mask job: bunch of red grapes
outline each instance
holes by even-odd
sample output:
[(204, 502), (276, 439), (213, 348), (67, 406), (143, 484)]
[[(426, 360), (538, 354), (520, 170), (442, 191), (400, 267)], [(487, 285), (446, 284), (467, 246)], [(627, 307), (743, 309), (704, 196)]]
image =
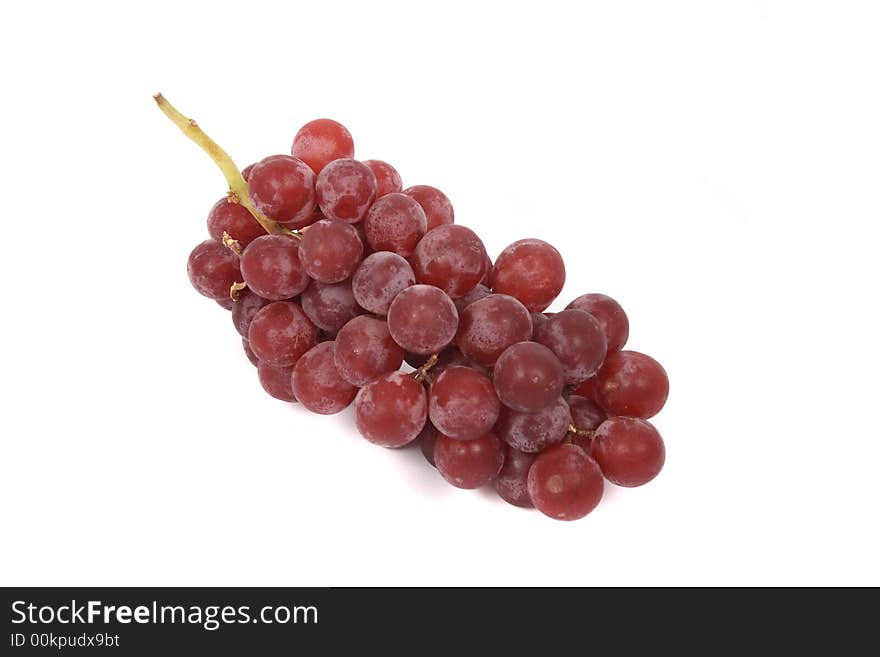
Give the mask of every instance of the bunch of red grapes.
[[(626, 488), (643, 485), (658, 475), (665, 461), (664, 441), (648, 419), (660, 411), (668, 397), (668, 377), (659, 363), (645, 354), (624, 349), (629, 330), (627, 315), (615, 300), (599, 293), (580, 296), (558, 313), (545, 312), (564, 287), (565, 266), (556, 248), (538, 239), (522, 239), (508, 246), (493, 263), (475, 232), (454, 222), (453, 206), (441, 190), (423, 185), (403, 189), (400, 174), (385, 161), (355, 161), (353, 140), (344, 125), (322, 118), (304, 125), (295, 136), (291, 155), (272, 155), (242, 171), (253, 207), (288, 230), (269, 235), (234, 196), (218, 200), (207, 217), (210, 239), (197, 246), (189, 256), (188, 274), (196, 290), (227, 308), (263, 387), (272, 396), (320, 414), (336, 414), (354, 402), (357, 428), (364, 438), (385, 448), (399, 448), (419, 442), (426, 459), (454, 486), (471, 489), (493, 483), (500, 497), (514, 506), (535, 507), (552, 518), (569, 521), (587, 515), (602, 499), (605, 479)], [(416, 371), (400, 371), (404, 361)]]

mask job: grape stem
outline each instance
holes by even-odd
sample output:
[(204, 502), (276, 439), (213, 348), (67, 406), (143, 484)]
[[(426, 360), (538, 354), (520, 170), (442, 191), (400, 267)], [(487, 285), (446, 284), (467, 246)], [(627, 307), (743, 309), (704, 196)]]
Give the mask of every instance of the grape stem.
[(238, 301), (238, 293), (243, 290), (247, 288), (246, 283), (242, 282), (236, 282), (231, 285), (230, 290), (230, 297), (234, 303)]
[(436, 352), (429, 357), (429, 358), (422, 366), (416, 369), (413, 373), (415, 379), (420, 382), (431, 381), (428, 373), (431, 368), (437, 363), (439, 356)]
[(239, 203), (248, 211), (268, 234), (283, 234), (292, 236), (298, 239), (302, 238), (300, 231), (289, 230), (261, 213), (253, 205), (250, 200), (247, 189), (247, 184), (230, 156), (212, 139), (200, 128), (194, 120), (185, 116), (176, 109), (161, 93), (157, 93), (153, 97), (159, 108), (186, 136), (202, 148), (220, 169), (226, 179), (229, 189), (228, 197), (231, 202)]
[(229, 235), (225, 230), (222, 235), (222, 243), (234, 253), (240, 257), (242, 255), (242, 251), (240, 243)]
[(567, 432), (574, 434), (578, 436), (585, 437), (591, 439), (594, 437), (595, 431), (591, 430), (582, 429), (578, 429), (574, 424), (570, 424)]

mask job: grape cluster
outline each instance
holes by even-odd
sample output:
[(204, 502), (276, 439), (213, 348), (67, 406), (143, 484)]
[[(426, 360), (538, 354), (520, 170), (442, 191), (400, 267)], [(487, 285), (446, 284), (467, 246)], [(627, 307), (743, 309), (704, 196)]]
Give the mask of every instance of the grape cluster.
[(306, 124), (296, 133), (290, 155), (271, 155), (242, 171), (251, 205), (280, 228), (271, 234), (233, 194), (215, 203), (207, 217), (209, 239), (192, 250), (187, 268), (195, 290), (227, 308), (265, 392), (285, 402), (298, 402), (313, 413), (335, 414), (353, 404), (357, 429), (370, 442), (393, 449), (419, 443), (426, 458), (452, 486), (471, 489), (492, 483), (501, 498), (514, 506), (534, 507), (553, 519), (572, 520), (585, 516), (600, 503), (606, 479), (621, 487), (641, 486), (657, 476), (665, 461), (664, 441), (648, 420), (662, 409), (668, 394), (668, 377), (660, 364), (645, 354), (623, 349), (629, 334), (628, 316), (614, 299), (598, 293), (579, 296), (560, 312), (546, 312), (563, 288), (566, 270), (558, 250), (538, 238), (515, 241), (492, 262), (475, 231), (454, 223), (453, 206), (442, 191), (424, 184), (404, 189), (398, 172), (385, 161), (354, 159), (354, 141), (344, 126), (324, 118)]

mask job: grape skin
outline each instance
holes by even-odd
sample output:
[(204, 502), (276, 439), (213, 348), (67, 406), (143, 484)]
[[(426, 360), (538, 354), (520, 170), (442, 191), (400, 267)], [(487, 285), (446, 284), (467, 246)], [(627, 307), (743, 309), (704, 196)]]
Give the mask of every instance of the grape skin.
[(250, 346), (249, 342), (246, 338), (242, 338), (242, 344), (245, 354), (253, 366), (258, 366), (260, 361), (254, 353)]
[(236, 301), (232, 304), (231, 317), (234, 325), (239, 334), (243, 337), (247, 337), (251, 322), (258, 311), (263, 307), (272, 302), (260, 296), (249, 289), (245, 289), (238, 292)]
[(570, 521), (583, 517), (595, 509), (601, 500), (604, 489), (604, 479), (598, 464), (578, 446), (569, 444), (561, 444), (552, 447), (539, 454), (530, 468), (528, 476), (528, 488), (530, 497), (535, 507), (544, 514), (554, 519)]
[(493, 291), (515, 297), (532, 312), (543, 312), (560, 293), (565, 281), (565, 270), (564, 263), (558, 251), (548, 243), (537, 239), (524, 239), (513, 243), (504, 249), (496, 261), (491, 276), (491, 286)]
[(593, 387), (595, 401), (610, 414), (638, 417), (646, 419), (656, 415), (665, 404), (669, 390), (669, 382), (666, 372), (656, 360), (639, 352), (625, 350), (614, 353), (607, 357), (605, 362), (596, 375)]
[(652, 424), (643, 419), (626, 417), (611, 417), (601, 424), (596, 431), (591, 450), (592, 455), (598, 463), (605, 477), (614, 484), (625, 487), (635, 487), (643, 485), (654, 479), (662, 469), (665, 462), (665, 447), (661, 436)]
[(431, 230), (439, 226), (454, 223), (454, 212), (452, 204), (446, 195), (438, 189), (428, 185), (417, 185), (405, 189), (402, 193), (414, 199), (423, 209), (426, 216), (426, 230)]
[(377, 189), (377, 182), (372, 170), (364, 164), (352, 159), (337, 159), (326, 165), (316, 177), (316, 195), (318, 206), (327, 218), (353, 224), (362, 221), (376, 197)]
[(243, 280), (254, 293), (264, 298), (275, 301), (285, 300), (299, 295), (308, 286), (309, 278), (302, 266), (299, 255), (299, 241), (291, 236), (283, 235), (266, 235), (253, 240), (244, 251), (241, 258), (241, 268)]
[(247, 182), (250, 199), (258, 211), (272, 219), (283, 222), (298, 222), (309, 218), (316, 208), (315, 175), (305, 162), (293, 157), (282, 155), (275, 155), (264, 159), (253, 166)]
[(568, 404), (571, 411), (572, 423), (579, 429), (590, 431), (595, 431), (608, 417), (606, 412), (593, 401), (578, 395), (573, 394), (568, 396)]
[(354, 297), (350, 279), (336, 284), (325, 284), (314, 280), (303, 293), (301, 297), (303, 310), (310, 319), (318, 328), (335, 334), (351, 319), (363, 313), (362, 309), (358, 305)]
[(435, 466), (445, 480), (454, 486), (465, 489), (476, 489), (488, 483), (497, 476), (503, 466), (504, 454), (501, 441), (491, 432), (472, 440), (457, 440), (438, 432), (434, 448), (434, 460)]
[(415, 284), (415, 277), (412, 268), (405, 258), (393, 253), (385, 251), (381, 251), (367, 256), (360, 265), (353, 276), (352, 285), (353, 293), (358, 304), (366, 310), (378, 315), (386, 315), (392, 302), (399, 292), (408, 287)]
[(582, 310), (594, 316), (601, 326), (606, 336), (608, 354), (621, 350), (628, 338), (629, 332), (629, 322), (626, 314), (618, 302), (612, 298), (603, 294), (593, 293), (580, 296), (570, 303), (566, 308)]
[(493, 482), (494, 487), (499, 496), (509, 504), (523, 508), (534, 508), (528, 492), (528, 473), (537, 455), (520, 451), (506, 445), (503, 467)]
[(454, 300), (457, 310), (458, 308), (460, 318), (466, 307), (473, 303), (489, 296), (492, 294), (491, 290), (486, 286), (482, 284), (479, 284), (465, 295)]
[(188, 259), (187, 271), (190, 281), (195, 289), (204, 296), (217, 300), (229, 298), (231, 285), (243, 279), (240, 269), (239, 257), (225, 246), (214, 240), (206, 240), (193, 249)]
[(331, 119), (324, 118), (311, 121), (303, 126), (295, 135), (291, 149), (292, 155), (304, 161), (315, 174), (319, 174), (326, 165), (339, 158), (354, 158), (354, 144), (351, 134), (343, 125)]
[(443, 434), (451, 438), (462, 440), (476, 439), (490, 431), (499, 417), (501, 406), (491, 380), (487, 376), (467, 367), (458, 366), (447, 369), (435, 379), (429, 390), (429, 417), (433, 425)]
[(398, 372), (394, 372), (378, 377), (360, 389), (355, 400), (356, 424), (361, 435), (374, 444), (391, 448), (401, 447), (411, 442), (421, 433), (427, 419), (427, 400), (424, 387), (411, 376)]
[(432, 467), (436, 467), (434, 460), (434, 449), (438, 432), (429, 420), (428, 420), (416, 440), (419, 444), (423, 455), (426, 460)]
[(317, 343), (317, 330), (297, 303), (285, 301), (279, 301), (268, 304), (257, 312), (250, 325), (248, 339), (252, 350), (259, 360), (278, 366), (293, 366), (302, 355)]
[(340, 376), (334, 362), (334, 341), (326, 341), (318, 344), (303, 355), (294, 366), (292, 383), (294, 396), (309, 410), (317, 414), (328, 415), (338, 413), (351, 404), (357, 393), (357, 388), (346, 381)]
[(532, 324), (533, 328), (533, 335), (535, 335), (540, 326), (547, 322), (549, 318), (546, 314), (542, 313), (531, 313)]
[(536, 413), (558, 399), (562, 392), (564, 385), (563, 369), (557, 357), (545, 346), (532, 342), (519, 342), (505, 350), (498, 359), (493, 370), (493, 379), (498, 396), (502, 403), (514, 410), (529, 413)]
[(443, 290), (454, 300), (471, 292), (485, 275), (486, 253), (483, 243), (473, 231), (461, 225), (444, 225), (430, 230), (418, 243), (411, 259), (412, 267), (418, 282), (435, 286)]
[(370, 208), (364, 221), (364, 232), (370, 247), (374, 251), (390, 251), (408, 259), (412, 255), (418, 243), (426, 233), (427, 225), (425, 214), (420, 205), (408, 196), (398, 193), (391, 193), (377, 200)]
[(492, 367), (503, 351), (515, 343), (532, 339), (532, 323), (528, 310), (512, 296), (493, 294), (467, 305), (462, 313), (457, 334), (455, 340), (462, 353), (470, 359), (487, 367)]
[(583, 311), (572, 309), (556, 313), (545, 321), (534, 334), (534, 340), (550, 349), (559, 359), (563, 366), (566, 384), (575, 385), (594, 375), (606, 357), (606, 338), (601, 326), (593, 316)]
[(258, 377), (261, 384), (265, 391), (271, 396), (282, 401), (289, 402), (297, 402), (296, 398), (293, 392), (292, 383), (292, 379), (293, 367), (281, 367), (270, 364), (266, 362), (258, 362), (257, 367)]
[(304, 234), (299, 247), (299, 257), (303, 268), (310, 277), (324, 284), (338, 283), (351, 277), (363, 259), (363, 245), (354, 227), (343, 222), (326, 219), (313, 224)]
[(594, 388), (596, 377), (593, 376), (581, 383), (573, 389), (572, 394), (591, 400), (595, 400), (595, 392)]
[(572, 419), (569, 406), (561, 396), (557, 400), (534, 413), (525, 413), (502, 407), (495, 429), (500, 438), (514, 449), (529, 453), (537, 453), (550, 446), (565, 441)]
[(491, 276), (494, 265), (492, 258), (487, 253), (486, 260), (486, 272), (483, 278), (480, 283), (488, 288), (491, 288)]
[(240, 244), (241, 248), (246, 247), (254, 238), (267, 234), (247, 209), (239, 203), (231, 201), (228, 197), (224, 197), (215, 203), (209, 212), (207, 219), (207, 224), (209, 236), (221, 243), (225, 232)]
[(360, 387), (365, 385), (371, 380), (383, 374), (398, 370), (402, 363), (404, 352), (392, 339), (386, 322), (366, 315), (361, 315), (350, 320), (339, 332), (335, 339), (334, 361), (341, 376), (351, 384)]
[(426, 355), (439, 352), (450, 343), (455, 336), (458, 324), (458, 313), (452, 300), (440, 289), (426, 285), (413, 285), (400, 292), (391, 304), (388, 314), (388, 327), (395, 341), (405, 350), (412, 353)]
[(362, 161), (372, 170), (377, 182), (377, 189), (375, 198), (377, 199), (390, 193), (398, 193), (402, 191), (402, 183), (401, 176), (393, 166), (381, 160), (374, 159)]

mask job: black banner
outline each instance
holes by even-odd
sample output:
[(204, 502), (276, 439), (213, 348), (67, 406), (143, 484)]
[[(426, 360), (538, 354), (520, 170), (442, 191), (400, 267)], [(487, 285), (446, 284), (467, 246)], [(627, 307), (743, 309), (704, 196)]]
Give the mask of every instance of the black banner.
[(474, 641), (497, 648), (503, 645), (537, 649), (541, 655), (548, 647), (576, 641), (588, 653), (599, 645), (631, 648), (696, 647), (713, 655), (716, 649), (733, 647), (788, 650), (806, 640), (814, 650), (827, 638), (838, 654), (845, 645), (857, 645), (873, 623), (876, 605), (864, 603), (856, 591), (835, 590), (655, 589), (341, 589), (272, 588), (1, 588), (5, 634), (0, 642), (3, 654), (104, 654), (111, 655), (204, 654), (271, 655), (306, 650), (305, 654), (350, 653), (353, 645), (360, 651), (404, 647), (417, 651), (427, 643), (433, 647), (446, 646), (457, 654), (469, 654)]

